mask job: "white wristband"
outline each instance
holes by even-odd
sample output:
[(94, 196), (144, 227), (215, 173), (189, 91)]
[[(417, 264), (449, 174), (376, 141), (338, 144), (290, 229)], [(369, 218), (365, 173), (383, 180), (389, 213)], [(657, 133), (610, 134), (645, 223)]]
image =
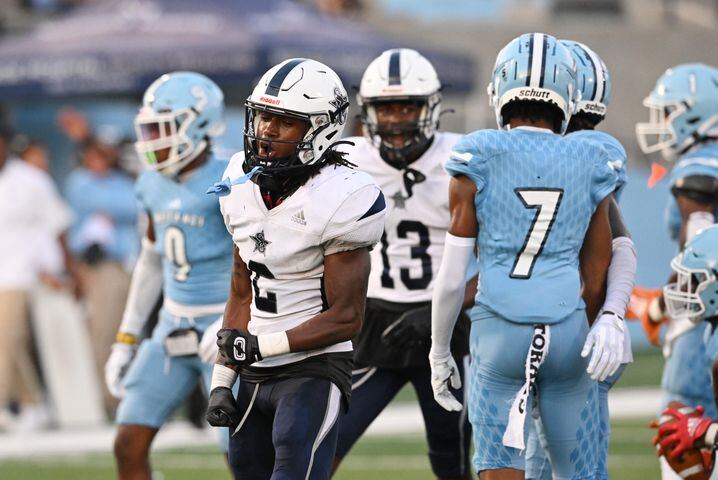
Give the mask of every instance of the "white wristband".
[(237, 372), (225, 365), (215, 364), (213, 369), (210, 387), (210, 392), (216, 388), (223, 387), (231, 389), (233, 386), (237, 377)]
[(261, 335), (257, 336), (260, 353), (264, 359), (265, 358), (290, 353), (290, 348), (288, 338), (285, 331)]

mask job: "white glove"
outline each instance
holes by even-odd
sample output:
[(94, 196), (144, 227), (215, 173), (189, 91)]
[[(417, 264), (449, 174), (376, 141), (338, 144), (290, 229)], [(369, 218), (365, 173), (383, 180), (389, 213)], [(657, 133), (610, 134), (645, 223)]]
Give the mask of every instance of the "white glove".
[(105, 379), (108, 390), (113, 397), (120, 399), (124, 396), (125, 392), (123, 381), (125, 375), (129, 367), (137, 349), (136, 345), (132, 345), (118, 342), (113, 344), (109, 358), (105, 365)]
[(203, 334), (199, 344), (198, 354), (203, 363), (214, 364), (216, 360), (219, 350), (217, 344), (217, 333), (222, 327), (223, 321), (223, 317), (221, 317), (206, 328)]
[(462, 410), (463, 406), (449, 390), (449, 385), (455, 389), (460, 388), (462, 383), (457, 365), (450, 353), (436, 355), (432, 352), (429, 356), (429, 361), (431, 368), (431, 383), (435, 400), (441, 407), (448, 411), (458, 411)]
[(613, 312), (603, 311), (589, 332), (580, 356), (587, 357), (593, 348), (593, 352), (587, 370), (593, 380), (602, 381), (617, 371), (623, 358), (625, 328), (623, 319)]

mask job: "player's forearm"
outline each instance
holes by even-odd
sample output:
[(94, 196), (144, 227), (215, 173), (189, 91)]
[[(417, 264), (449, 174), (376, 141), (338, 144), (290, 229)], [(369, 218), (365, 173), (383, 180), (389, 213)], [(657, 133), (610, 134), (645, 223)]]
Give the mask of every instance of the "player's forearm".
[(464, 280), (469, 263), (473, 255), (475, 244), (475, 238), (460, 237), (447, 233), (442, 261), (433, 290), (432, 299), (432, 352), (443, 354), (447, 353), (450, 349), (451, 338), (455, 324), (464, 302), (466, 288), (466, 284)]
[(251, 296), (245, 297), (233, 292), (228, 299), (225, 309), (222, 328), (230, 328), (248, 331), (248, 324), (251, 317), (250, 310), (252, 298)]
[(358, 333), (362, 325), (364, 309), (364, 301), (341, 307), (335, 307), (323, 312), (304, 323), (286, 332), (291, 352), (303, 351), (326, 347), (350, 340)]
[(123, 334), (135, 337), (139, 336), (161, 293), (163, 281), (161, 259), (155, 250), (152, 242), (146, 238), (142, 239), (142, 248), (133, 272), (127, 301), (118, 335)]
[(359, 332), (363, 319), (370, 266), (370, 256), (367, 248), (359, 249), (333, 254), (325, 257), (324, 283), (328, 309), (287, 332), (291, 351), (302, 351), (325, 347), (350, 340)]

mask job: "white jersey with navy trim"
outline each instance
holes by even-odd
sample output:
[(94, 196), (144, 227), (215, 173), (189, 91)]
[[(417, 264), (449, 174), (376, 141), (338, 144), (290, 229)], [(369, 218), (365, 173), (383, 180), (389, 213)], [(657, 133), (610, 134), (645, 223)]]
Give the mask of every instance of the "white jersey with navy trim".
[[(243, 260), (251, 272), (254, 297), (251, 307), (251, 318), (248, 327), (250, 333), (257, 335), (289, 330), (312, 318), (327, 308), (324, 292), (324, 256), (373, 245), (380, 239), (384, 224), (385, 204), (383, 194), (370, 176), (365, 173), (345, 167), (326, 166), (279, 205), (269, 210), (265, 204), (258, 186), (251, 181), (233, 186), (230, 194), (220, 198), (220, 206), (226, 225)], [(285, 354), (254, 363), (251, 367), (269, 367), (289, 364), (323, 353), (352, 351), (351, 341), (347, 341), (316, 350)], [(233, 156), (223, 178), (236, 178), (243, 175), (244, 154), (241, 152)]]
[(411, 196), (407, 191), (402, 170), (396, 169), (382, 159), (378, 150), (364, 137), (348, 138), (355, 146), (341, 146), (347, 153), (347, 159), (374, 178), (386, 196), (387, 206), (385, 230), (380, 243), (371, 253), (372, 264), (367, 297), (402, 303), (431, 301), (434, 281), (441, 263), (445, 236), (450, 220), (448, 197), (450, 177), (444, 169), (444, 163), (448, 158), (452, 147), (463, 137), (459, 133), (437, 132), (430, 147), (421, 157), (411, 164), (410, 168), (419, 171), (426, 177), (424, 181), (413, 185)]

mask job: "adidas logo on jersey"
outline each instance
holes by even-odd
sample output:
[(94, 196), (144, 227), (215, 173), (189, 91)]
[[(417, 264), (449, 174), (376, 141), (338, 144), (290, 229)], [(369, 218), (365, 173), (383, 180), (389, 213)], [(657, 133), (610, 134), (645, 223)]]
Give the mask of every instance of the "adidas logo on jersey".
[(304, 226), (307, 224), (306, 219), (305, 219), (303, 210), (298, 211), (300, 212), (294, 214), (291, 218), (291, 220)]

